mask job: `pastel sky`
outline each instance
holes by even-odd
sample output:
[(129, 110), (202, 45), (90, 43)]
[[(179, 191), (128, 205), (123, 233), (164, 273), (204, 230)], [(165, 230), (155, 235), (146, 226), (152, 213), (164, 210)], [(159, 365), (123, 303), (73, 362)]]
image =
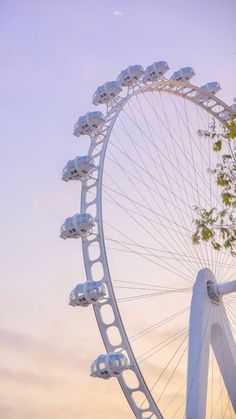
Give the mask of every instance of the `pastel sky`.
[[(97, 86), (108, 80), (116, 78), (120, 70), (131, 64), (140, 64), (144, 67), (157, 60), (166, 60), (173, 71), (183, 66), (191, 65), (196, 71), (195, 84), (201, 84), (210, 80), (218, 80), (222, 86), (219, 96), (230, 105), (236, 95), (236, 0), (167, 0), (163, 1), (155, 0), (85, 0), (0, 0), (0, 60), (1, 140), (0, 144), (1, 166), (0, 188), (1, 192), (1, 231), (0, 334), (0, 419), (109, 419), (127, 419), (133, 417), (116, 381), (103, 382), (89, 378), (89, 367), (94, 358), (104, 350), (92, 310), (75, 310), (68, 306), (68, 295), (75, 284), (85, 279), (80, 242), (61, 241), (58, 236), (59, 228), (65, 217), (79, 211), (80, 194), (75, 196), (72, 189), (60, 180), (62, 169), (67, 160), (78, 152), (78, 144), (72, 135), (73, 125), (78, 116), (93, 108), (91, 98)], [(80, 143), (80, 150), (87, 151), (88, 142)]]

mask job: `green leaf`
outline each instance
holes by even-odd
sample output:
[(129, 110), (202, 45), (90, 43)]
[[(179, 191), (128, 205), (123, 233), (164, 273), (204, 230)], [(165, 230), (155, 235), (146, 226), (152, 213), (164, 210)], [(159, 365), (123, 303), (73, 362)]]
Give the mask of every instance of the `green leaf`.
[(214, 231), (209, 229), (210, 228), (204, 227), (201, 232), (203, 242), (204, 241), (209, 241), (214, 235)]
[(196, 245), (200, 243), (200, 236), (197, 232), (193, 234), (192, 237), (192, 242), (195, 246)]
[(212, 241), (212, 245), (214, 249), (219, 251), (221, 248), (221, 246), (218, 242)]
[(215, 142), (213, 146), (213, 150), (216, 152), (217, 152), (221, 151), (222, 147), (222, 140), (219, 140)]
[(227, 206), (230, 206), (231, 205), (231, 201), (233, 197), (233, 195), (232, 194), (228, 192), (224, 192), (223, 194), (222, 192), (222, 199), (223, 203)]

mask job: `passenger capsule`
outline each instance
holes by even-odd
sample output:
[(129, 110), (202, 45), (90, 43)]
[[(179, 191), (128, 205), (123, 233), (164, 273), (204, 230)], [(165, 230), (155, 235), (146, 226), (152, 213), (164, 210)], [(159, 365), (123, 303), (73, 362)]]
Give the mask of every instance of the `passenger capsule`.
[(88, 179), (91, 175), (94, 170), (95, 166), (95, 164), (93, 160), (90, 156), (78, 156), (73, 159), (74, 160), (69, 160), (63, 170), (62, 175), (62, 179), (67, 182), (70, 180), (79, 180), (83, 181)]
[(233, 110), (232, 111), (228, 111), (228, 110), (223, 111), (218, 115), (220, 116), (222, 120), (227, 121), (231, 119), (234, 114), (236, 117), (236, 104), (233, 104), (229, 107)]
[(164, 74), (169, 70), (169, 68), (168, 64), (164, 61), (159, 61), (161, 62), (155, 62), (151, 65), (146, 68), (145, 73), (143, 79), (144, 82), (151, 81), (155, 81), (161, 79)]
[(203, 89), (206, 93), (206, 94), (201, 93), (197, 92), (194, 98), (196, 101), (200, 102), (200, 103), (205, 101), (209, 99), (209, 95), (208, 97), (207, 93), (215, 94), (222, 88), (218, 82), (209, 82), (202, 86), (201, 85), (201, 89)]
[(186, 68), (181, 68), (181, 69), (173, 73), (173, 74), (170, 79), (171, 80), (181, 82), (188, 82), (195, 74), (193, 68), (189, 67), (184, 67)]
[(93, 97), (93, 104), (96, 105), (108, 103), (110, 102), (118, 96), (121, 91), (122, 90), (118, 81), (109, 81), (111, 82), (107, 82), (101, 86), (98, 87)]
[(129, 66), (129, 67), (123, 70), (122, 70), (117, 79), (120, 85), (125, 86), (125, 87), (133, 85), (137, 83), (137, 82), (142, 76), (144, 72), (142, 66), (138, 65), (132, 65), (134, 66)]
[(95, 111), (93, 112), (88, 112), (84, 115), (79, 117), (78, 121), (75, 123), (73, 132), (75, 136), (79, 137), (80, 135), (84, 135), (88, 134), (89, 135), (93, 133), (104, 123), (105, 119), (101, 111)]
[(106, 288), (104, 284), (100, 281), (94, 281), (90, 280), (82, 284), (78, 284), (72, 291), (69, 297), (69, 304), (72, 306), (79, 306), (86, 307), (91, 304), (95, 304), (106, 296)]
[(129, 368), (129, 363), (128, 358), (124, 355), (125, 354), (112, 352), (105, 355), (101, 355), (92, 363), (91, 368), (91, 376), (106, 379), (108, 379), (112, 377), (119, 377), (123, 371)]
[(60, 237), (63, 239), (72, 238), (76, 238), (85, 237), (91, 234), (92, 229), (95, 225), (95, 221), (93, 217), (89, 214), (85, 213), (86, 214), (75, 214), (74, 216), (70, 217), (67, 218), (61, 228), (60, 233)]

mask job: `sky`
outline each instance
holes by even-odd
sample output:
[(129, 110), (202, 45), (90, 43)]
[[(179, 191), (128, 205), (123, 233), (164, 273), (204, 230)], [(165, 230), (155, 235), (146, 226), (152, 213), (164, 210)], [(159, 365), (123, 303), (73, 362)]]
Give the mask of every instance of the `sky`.
[(0, 334), (1, 349), (0, 366), (0, 419), (62, 419), (129, 418), (133, 417), (117, 383), (110, 379), (109, 384), (89, 378), (89, 367), (94, 358), (104, 350), (91, 309), (75, 310), (68, 306), (68, 295), (74, 285), (85, 280), (85, 276), (80, 243), (59, 240), (59, 229), (65, 217), (79, 211), (80, 192), (61, 182), (61, 171), (66, 161), (80, 151), (87, 152), (88, 142), (74, 139), (72, 133), (74, 123), (78, 116), (94, 108), (91, 99), (96, 87), (105, 81), (115, 79), (121, 70), (131, 64), (140, 64), (145, 67), (155, 61), (166, 60), (173, 71), (181, 67), (191, 65), (196, 71), (194, 83), (201, 85), (210, 80), (217, 80), (223, 86), (218, 96), (230, 105), (236, 95), (236, 39), (235, 18), (236, 6), (234, 0), (189, 1), (185, 0), (107, 1), (78, 1), (0, 0), (0, 76), (1, 136), (0, 149), (1, 229)]

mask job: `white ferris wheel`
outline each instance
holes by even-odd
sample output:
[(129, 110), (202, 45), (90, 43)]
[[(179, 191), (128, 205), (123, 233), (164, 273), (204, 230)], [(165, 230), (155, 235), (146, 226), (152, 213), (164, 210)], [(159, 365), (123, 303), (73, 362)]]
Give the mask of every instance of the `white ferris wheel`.
[(94, 111), (80, 117), (74, 127), (74, 136), (90, 135), (90, 147), (86, 156), (77, 156), (64, 167), (62, 178), (66, 181), (77, 180), (81, 182), (81, 212), (66, 219), (61, 229), (61, 238), (81, 238), (87, 281), (76, 286), (69, 297), (71, 306), (93, 307), (105, 350), (91, 365), (91, 376), (103, 379), (117, 378), (135, 418), (183, 418), (194, 419), (235, 417), (236, 399), (235, 292), (236, 288), (234, 259), (227, 250), (216, 251), (207, 242), (194, 246), (191, 239), (194, 229), (195, 207), (220, 209), (222, 204), (213, 169), (221, 157), (212, 151), (212, 139), (199, 137), (199, 130), (207, 131), (213, 119), (218, 132), (222, 132), (225, 123), (236, 111), (235, 105), (228, 106), (214, 95), (221, 89), (218, 82), (210, 82), (199, 88), (189, 82), (195, 72), (190, 66), (180, 69), (167, 79), (168, 63), (161, 61), (148, 66), (145, 71), (139, 64), (122, 70), (116, 81), (107, 82), (96, 90), (92, 104), (103, 106), (104, 112)]

